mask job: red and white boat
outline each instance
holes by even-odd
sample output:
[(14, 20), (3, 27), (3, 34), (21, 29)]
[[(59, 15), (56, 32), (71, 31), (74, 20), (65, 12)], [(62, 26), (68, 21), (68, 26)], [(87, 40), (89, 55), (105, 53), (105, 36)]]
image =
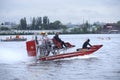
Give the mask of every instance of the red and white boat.
[[(65, 43), (69, 45), (68, 46), (67, 48), (55, 48), (56, 45), (57, 45), (54, 40), (51, 41), (53, 42), (49, 44), (45, 44), (43, 45), (42, 43), (39, 45), (36, 44), (36, 40), (30, 40), (32, 41), (27, 41), (26, 43), (26, 47), (28, 55), (29, 56), (36, 57), (37, 60), (43, 60), (41, 61), (49, 60), (53, 60), (67, 58), (79, 56), (82, 56), (91, 54), (101, 48), (103, 45), (91, 45), (93, 46), (89, 48), (91, 49), (81, 49), (77, 51), (70, 52), (66, 52), (65, 54), (65, 51), (71, 48), (75, 47), (76, 46), (69, 44), (71, 43)], [(41, 42), (41, 40), (38, 41)], [(63, 53), (60, 52), (63, 51)]]
[(6, 39), (1, 39), (2, 42), (11, 42), (18, 41), (16, 42), (25, 41), (28, 39), (20, 36), (21, 35), (16, 35), (15, 37), (9, 36), (11, 37), (6, 37)]
[(64, 58), (76, 57), (77, 56), (82, 56), (91, 54), (96, 51), (104, 45), (94, 45), (88, 50), (83, 50), (71, 52), (69, 53), (59, 54), (52, 56), (50, 56), (39, 58), (39, 60), (52, 60)]

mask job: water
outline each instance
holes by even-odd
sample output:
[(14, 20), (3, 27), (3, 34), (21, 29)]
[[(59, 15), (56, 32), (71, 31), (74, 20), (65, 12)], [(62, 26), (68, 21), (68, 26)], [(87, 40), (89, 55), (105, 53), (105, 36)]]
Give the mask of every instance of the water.
[[(93, 54), (81, 57), (69, 58), (60, 60), (50, 61), (40, 61), (36, 63), (35, 63), (33, 59), (28, 57), (27, 54), (25, 44), (25, 42), (0, 42), (0, 80), (120, 80), (120, 38), (120, 34), (89, 34), (85, 34), (83, 35), (60, 35), (61, 39), (62, 39), (76, 45), (75, 49), (82, 46), (82, 43), (88, 38), (90, 38), (91, 42), (89, 43), (94, 44), (103, 44), (103, 47), (99, 50)], [(25, 37), (29, 38), (27, 39), (29, 40), (33, 37), (31, 36), (23, 36)], [(7, 37), (5, 36), (0, 36), (0, 39), (3, 38)], [(52, 36), (54, 35), (47, 36), (51, 38), (54, 37)], [(74, 50), (74, 48), (70, 50)]]

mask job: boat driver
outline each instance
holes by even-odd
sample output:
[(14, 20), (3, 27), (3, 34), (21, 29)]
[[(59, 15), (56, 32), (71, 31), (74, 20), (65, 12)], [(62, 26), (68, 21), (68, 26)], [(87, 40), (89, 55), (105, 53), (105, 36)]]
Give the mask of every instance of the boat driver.
[(87, 39), (84, 43), (82, 47), (82, 49), (89, 49), (89, 47), (86, 47), (89, 45), (91, 47), (93, 46), (89, 43), (90, 41), (90, 39)]

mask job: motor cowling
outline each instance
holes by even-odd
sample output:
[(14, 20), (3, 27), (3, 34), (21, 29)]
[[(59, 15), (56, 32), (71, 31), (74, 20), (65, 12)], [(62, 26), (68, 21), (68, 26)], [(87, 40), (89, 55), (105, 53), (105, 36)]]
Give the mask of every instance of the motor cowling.
[(28, 56), (36, 56), (36, 45), (35, 40), (31, 40), (33, 41), (27, 41), (26, 43), (26, 47)]

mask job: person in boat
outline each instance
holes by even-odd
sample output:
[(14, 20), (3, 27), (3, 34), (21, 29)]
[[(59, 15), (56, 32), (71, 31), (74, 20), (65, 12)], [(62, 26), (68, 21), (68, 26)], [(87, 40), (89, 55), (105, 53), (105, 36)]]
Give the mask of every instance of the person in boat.
[(84, 43), (82, 47), (82, 49), (89, 49), (88, 44), (91, 48), (93, 46), (89, 43), (90, 41), (90, 39), (87, 39)]
[(51, 46), (50, 41), (51, 40), (47, 37), (47, 33), (45, 32), (41, 32), (39, 33), (40, 35), (39, 34), (40, 37), (37, 36), (38, 33), (35, 33), (35, 37), (36, 49), (37, 53), (39, 56), (40, 57), (44, 57), (49, 55)]
[(39, 33), (42, 35), (42, 39), (46, 41), (47, 41), (51, 40), (48, 38), (47, 33), (43, 31), (44, 32)]
[(56, 32), (55, 36), (52, 38), (54, 39), (61, 44), (61, 48), (66, 47), (67, 47), (64, 41), (62, 41), (59, 37), (59, 32)]
[[(42, 43), (47, 42), (49, 42), (50, 39), (47, 37), (47, 33), (45, 32), (41, 32), (40, 34), (41, 36), (40, 41), (42, 41)], [(37, 33), (35, 33), (35, 40), (36, 44), (39, 44)]]

